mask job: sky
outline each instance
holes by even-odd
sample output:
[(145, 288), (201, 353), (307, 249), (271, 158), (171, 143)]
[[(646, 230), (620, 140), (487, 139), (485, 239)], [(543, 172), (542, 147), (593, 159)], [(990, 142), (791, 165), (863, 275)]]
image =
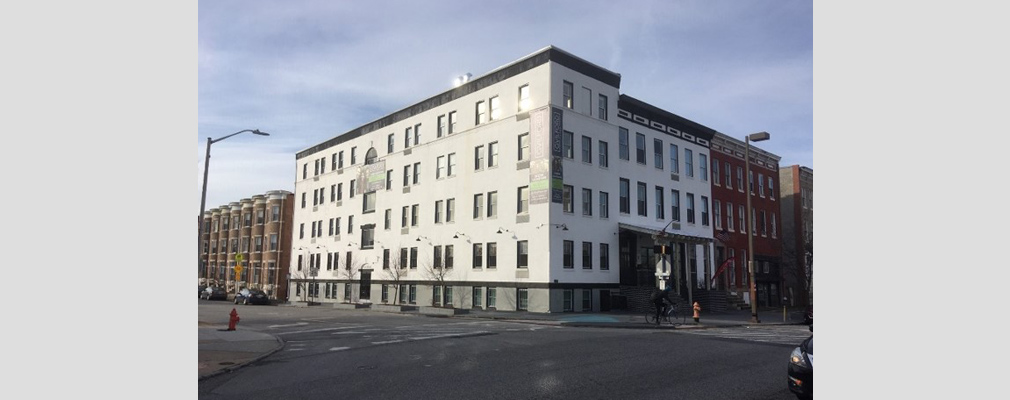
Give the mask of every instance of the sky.
[(207, 137), (216, 139), (250, 128), (269, 133), (269, 137), (243, 133), (212, 145), (206, 197), (206, 210), (273, 190), (293, 191), (296, 171), (295, 153), (452, 88), (453, 79), (468, 72), (475, 78), (552, 45), (621, 75), (620, 92), (742, 140), (749, 133), (767, 131), (772, 139), (754, 145), (781, 157), (780, 166), (799, 164), (813, 169), (813, 9), (810, 1), (778, 0), (734, 1), (519, 1), (492, 3), (481, 7), (465, 1), (198, 1), (198, 67), (197, 210), (202, 189)]

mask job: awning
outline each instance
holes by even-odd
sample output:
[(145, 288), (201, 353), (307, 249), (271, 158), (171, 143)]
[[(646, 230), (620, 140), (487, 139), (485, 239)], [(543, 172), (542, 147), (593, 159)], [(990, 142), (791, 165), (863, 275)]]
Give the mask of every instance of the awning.
[[(686, 235), (672, 232), (665, 232), (665, 236), (668, 241), (704, 244), (705, 243), (713, 242), (713, 238), (702, 237), (690, 235)], [(628, 224), (623, 223), (619, 223), (619, 230), (625, 230), (647, 235), (652, 236), (660, 235), (661, 231), (656, 229)]]

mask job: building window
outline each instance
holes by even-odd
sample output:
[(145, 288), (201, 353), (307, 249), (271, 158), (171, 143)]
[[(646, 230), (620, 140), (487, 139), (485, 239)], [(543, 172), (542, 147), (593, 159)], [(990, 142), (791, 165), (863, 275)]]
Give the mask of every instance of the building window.
[(605, 243), (600, 243), (599, 247), (600, 253), (600, 270), (609, 270), (609, 244)]
[(374, 234), (375, 224), (369, 224), (361, 226), (361, 248), (366, 249), (374, 247)]
[(701, 218), (703, 226), (709, 226), (709, 207), (708, 198), (705, 196), (701, 196)]
[(417, 247), (414, 247), (410, 248), (410, 262), (409, 260), (410, 269), (416, 269), (417, 267), (417, 263), (418, 249)]
[(574, 213), (573, 196), (573, 186), (569, 185), (563, 185), (563, 211), (566, 213)]
[(518, 161), (529, 160), (530, 154), (530, 138), (529, 133), (524, 133), (518, 136)]
[(456, 168), (456, 162), (455, 153), (451, 153), (447, 155), (447, 176), (451, 177), (455, 175)]
[(416, 204), (411, 206), (411, 226), (414, 227), (418, 226), (419, 216), (419, 206), (420, 205)]
[(664, 191), (664, 188), (660, 186), (656, 186), (654, 194), (655, 194), (655, 204), (656, 218), (660, 220), (665, 219)]
[(680, 194), (679, 190), (671, 190), (671, 217), (672, 221), (680, 221), (681, 219), (680, 214), (681, 216), (680, 207)]
[(663, 144), (662, 140), (658, 139), (654, 139), (654, 160), (655, 168), (659, 169), (663, 169)]
[(449, 112), (449, 117), (448, 134), (452, 134), (452, 133), (456, 132), (456, 128), (457, 120), (456, 111), (451, 111), (453, 112)]
[(473, 200), (473, 219), (477, 220), (483, 218), (483, 194), (475, 194)]
[(401, 248), (400, 251), (400, 257), (399, 264), (397, 267), (401, 269), (408, 267), (409, 263), (408, 258), (408, 254), (409, 250), (406, 248)]
[(639, 216), (647, 216), (647, 189), (646, 184), (642, 182), (637, 182), (637, 212)]
[(591, 156), (592, 153), (591, 148), (591, 143), (592, 141), (590, 137), (586, 136), (582, 136), (582, 147), (581, 151), (582, 155), (582, 162), (587, 163), (592, 163)]
[(646, 141), (644, 135), (636, 132), (636, 161), (640, 164), (646, 165)]
[(451, 198), (446, 200), (446, 222), (454, 222), (455, 198)]
[(690, 193), (686, 193), (686, 201), (687, 223), (695, 223), (695, 213), (694, 194)]
[(387, 154), (392, 154), (390, 153), (394, 152), (395, 134), (389, 134), (387, 138)]
[(713, 213), (714, 225), (717, 230), (721, 230), (722, 229), (721, 202), (718, 200), (713, 199), (713, 208), (712, 206)]
[(410, 206), (404, 206), (402, 207), (401, 218), (401, 228), (404, 228), (408, 226), (408, 207)]
[(419, 184), (420, 170), (420, 163), (418, 162), (413, 164), (413, 177), (412, 184), (416, 185)]
[(774, 191), (773, 180), (772, 176), (768, 176), (767, 179), (768, 193), (768, 197), (772, 200), (774, 201), (775, 199)]
[(498, 120), (501, 116), (500, 105), (500, 101), (498, 95), (489, 99), (490, 113), (490, 120)]
[(762, 237), (767, 237), (767, 227), (766, 212), (765, 210), (761, 210), (759, 216), (760, 214), (760, 232)]
[(758, 174), (758, 179), (759, 195), (762, 199), (763, 198), (765, 197), (764, 182), (764, 178), (763, 174), (759, 173)]
[(736, 184), (737, 188), (740, 192), (744, 192), (743, 177), (743, 168), (738, 166), (736, 169)]
[(734, 231), (733, 208), (732, 203), (726, 203), (726, 229), (731, 232)]
[(569, 269), (574, 268), (573, 253), (574, 241), (565, 240), (563, 243), (563, 267)]
[(497, 165), (498, 147), (498, 142), (493, 142), (488, 144), (488, 158), (487, 160), (488, 164), (488, 168), (492, 167)]
[(404, 137), (405, 139), (404, 144), (405, 142), (404, 148), (409, 148), (410, 146), (411, 140), (413, 135), (412, 134), (412, 127), (406, 127), (405, 129), (405, 133)]
[(609, 218), (609, 193), (600, 191), (599, 194), (599, 214), (601, 218)]
[(517, 196), (517, 214), (528, 214), (529, 210), (529, 186), (518, 187)]
[(363, 195), (363, 213), (370, 213), (375, 211), (376, 192), (368, 192)]
[(434, 268), (438, 269), (442, 269), (442, 247), (437, 245), (433, 247), (433, 264)]
[(434, 222), (437, 223), (442, 223), (441, 219), (442, 217), (441, 213), (443, 200), (437, 200), (436, 202), (435, 200), (434, 215)]
[(483, 244), (479, 243), (474, 243), (472, 247), (473, 247), (473, 258), (472, 262), (473, 264), (473, 268), (481, 268), (483, 260)]
[(437, 118), (437, 132), (436, 134), (438, 138), (439, 138), (443, 137), (446, 133), (446, 126), (445, 115), (439, 115)]
[(478, 101), (476, 104), (476, 112), (475, 125), (479, 125), (487, 122), (487, 116), (486, 105), (484, 101)]
[(598, 117), (604, 121), (608, 120), (608, 102), (607, 96), (600, 94), (598, 96)]
[(713, 185), (717, 186), (721, 185), (721, 178), (719, 170), (720, 165), (719, 161), (713, 158), (712, 163), (712, 179)]
[(739, 232), (746, 233), (747, 229), (746, 220), (746, 214), (744, 205), (738, 205), (738, 212), (737, 214), (738, 218), (738, 222)]
[(524, 311), (528, 310), (528, 288), (517, 288), (517, 311)]
[(592, 269), (592, 249), (593, 247), (591, 242), (582, 242), (582, 263), (583, 269)]
[(604, 141), (598, 141), (598, 162), (600, 166), (605, 168), (608, 167), (608, 143)]
[(528, 241), (523, 240), (517, 242), (517, 267), (524, 269), (528, 267)]
[(703, 181), (708, 181), (708, 166), (707, 155), (699, 153), (699, 167), (700, 179)]
[(582, 197), (581, 201), (582, 207), (582, 215), (587, 216), (592, 216), (592, 190), (590, 189), (582, 188)]
[(573, 101), (573, 97), (574, 87), (571, 82), (563, 81), (563, 105), (572, 110), (574, 106)]
[(620, 178), (620, 185), (619, 202), (620, 212), (626, 214), (630, 214), (630, 182), (628, 179)]
[(438, 156), (436, 160), (436, 179), (439, 179), (443, 177), (445, 168), (445, 156)]
[(451, 269), (454, 265), (454, 245), (445, 245), (445, 267)]
[(573, 133), (568, 131), (563, 131), (563, 155), (565, 158), (572, 159), (574, 158), (573, 143)]
[(441, 287), (436, 285), (433, 285), (432, 290), (432, 304), (435, 306), (440, 306), (441, 304)]
[(497, 191), (488, 193), (487, 204), (487, 218), (493, 218), (497, 216)]
[(391, 209), (386, 209), (384, 215), (384, 230), (387, 230), (391, 229)]
[(629, 131), (625, 128), (621, 127), (619, 130), (619, 158), (623, 160), (629, 160)]
[(530, 89), (528, 84), (522, 85), (519, 89), (519, 93), (518, 97), (519, 99), (518, 103), (520, 112), (528, 110), (531, 104), (530, 95)]
[(416, 124), (414, 127), (414, 142), (415, 146), (420, 144), (420, 132), (421, 124)]
[(492, 287), (488, 287), (487, 290), (487, 307), (490, 308), (496, 308), (496, 288)]
[(477, 309), (482, 308), (482, 302), (483, 298), (482, 287), (472, 287), (472, 307)]
[(685, 172), (688, 177), (694, 177), (693, 158), (693, 152), (689, 149), (685, 149)]
[(475, 170), (480, 170), (483, 168), (484, 160), (484, 145), (480, 145), (475, 147), (474, 156), (474, 162)]
[(497, 264), (497, 244), (492, 242), (493, 243), (487, 243), (487, 268), (496, 268)]
[(726, 188), (731, 189), (733, 188), (732, 181), (732, 170), (729, 162), (725, 162), (723, 171), (724, 175), (724, 181)]

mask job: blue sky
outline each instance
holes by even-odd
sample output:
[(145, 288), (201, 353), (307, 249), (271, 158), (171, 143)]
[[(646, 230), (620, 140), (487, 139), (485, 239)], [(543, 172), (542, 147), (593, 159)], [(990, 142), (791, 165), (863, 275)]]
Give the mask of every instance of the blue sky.
[(249, 128), (270, 132), (269, 138), (244, 133), (212, 145), (206, 208), (210, 209), (274, 189), (294, 190), (296, 152), (370, 122), (452, 87), (452, 78), (468, 72), (477, 77), (551, 44), (621, 75), (621, 92), (739, 139), (752, 132), (768, 131), (772, 139), (757, 146), (781, 157), (781, 166), (797, 164), (813, 168), (813, 7), (811, 1), (516, 1), (477, 7), (470, 1), (366, 1), (229, 1), (198, 2), (198, 69), (197, 206), (199, 202), (207, 137), (217, 138)]

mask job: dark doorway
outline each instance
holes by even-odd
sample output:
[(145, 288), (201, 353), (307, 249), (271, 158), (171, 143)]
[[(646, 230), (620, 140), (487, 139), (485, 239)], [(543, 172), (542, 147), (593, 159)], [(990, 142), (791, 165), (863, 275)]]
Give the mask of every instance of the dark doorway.
[(359, 299), (370, 299), (371, 273), (371, 271), (362, 271), (361, 274), (360, 284)]
[(600, 311), (611, 311), (611, 296), (609, 290), (601, 290), (599, 295), (600, 301)]

